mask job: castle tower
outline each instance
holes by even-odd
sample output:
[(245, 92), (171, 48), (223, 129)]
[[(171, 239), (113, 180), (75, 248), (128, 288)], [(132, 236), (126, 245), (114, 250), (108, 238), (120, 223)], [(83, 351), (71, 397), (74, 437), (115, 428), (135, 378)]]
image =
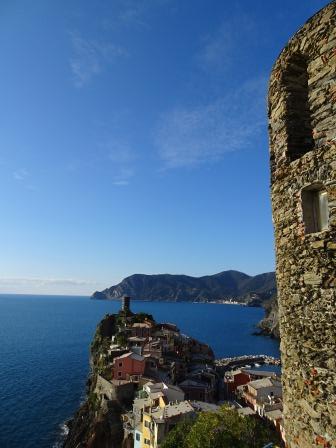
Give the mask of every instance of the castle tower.
[(130, 304), (131, 298), (128, 296), (124, 296), (122, 299), (122, 311), (126, 312), (130, 312)]
[(269, 88), (269, 122), (272, 201), (277, 263), (276, 267), (280, 316), (281, 347), (283, 371), (285, 433), (289, 448), (336, 447), (336, 212), (336, 1), (333, 1), (309, 20), (293, 37), (281, 53), (272, 70)]

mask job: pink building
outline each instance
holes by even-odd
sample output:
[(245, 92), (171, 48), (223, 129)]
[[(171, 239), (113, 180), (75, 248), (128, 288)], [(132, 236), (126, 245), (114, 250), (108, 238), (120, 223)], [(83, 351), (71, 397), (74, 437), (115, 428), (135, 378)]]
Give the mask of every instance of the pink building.
[(135, 353), (130, 352), (125, 354), (114, 359), (113, 372), (113, 379), (122, 380), (136, 380), (138, 377), (143, 375), (145, 370), (145, 358), (142, 356)]

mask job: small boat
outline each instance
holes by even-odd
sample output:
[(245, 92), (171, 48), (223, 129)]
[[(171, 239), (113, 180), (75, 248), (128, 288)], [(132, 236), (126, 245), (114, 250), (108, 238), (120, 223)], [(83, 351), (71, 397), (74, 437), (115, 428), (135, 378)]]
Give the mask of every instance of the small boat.
[(257, 367), (261, 367), (261, 364), (257, 363), (255, 363), (254, 366)]

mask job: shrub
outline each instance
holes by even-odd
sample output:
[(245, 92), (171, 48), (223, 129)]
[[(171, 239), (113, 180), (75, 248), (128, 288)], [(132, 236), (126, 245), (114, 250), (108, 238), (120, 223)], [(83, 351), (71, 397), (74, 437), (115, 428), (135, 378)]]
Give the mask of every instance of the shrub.
[(237, 411), (227, 406), (223, 406), (218, 412), (201, 412), (193, 422), (183, 422), (177, 425), (168, 435), (160, 447), (165, 448), (260, 448), (270, 442), (280, 443), (278, 435), (263, 421), (257, 417), (251, 416), (240, 416)]

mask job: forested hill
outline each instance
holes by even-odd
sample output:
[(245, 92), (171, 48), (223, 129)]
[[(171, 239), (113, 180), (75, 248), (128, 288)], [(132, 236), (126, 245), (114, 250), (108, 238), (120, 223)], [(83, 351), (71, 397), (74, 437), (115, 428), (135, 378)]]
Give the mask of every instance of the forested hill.
[(234, 300), (252, 305), (257, 305), (269, 298), (276, 292), (275, 272), (264, 273), (254, 276), (250, 276), (239, 271), (229, 270), (214, 275), (199, 277), (194, 277), (183, 275), (177, 275), (163, 274), (153, 275), (135, 274), (126, 278), (116, 285), (110, 287), (100, 292), (96, 291), (92, 296), (93, 299), (119, 299), (126, 294), (136, 300), (165, 301), (190, 301), (197, 302), (227, 300)]

